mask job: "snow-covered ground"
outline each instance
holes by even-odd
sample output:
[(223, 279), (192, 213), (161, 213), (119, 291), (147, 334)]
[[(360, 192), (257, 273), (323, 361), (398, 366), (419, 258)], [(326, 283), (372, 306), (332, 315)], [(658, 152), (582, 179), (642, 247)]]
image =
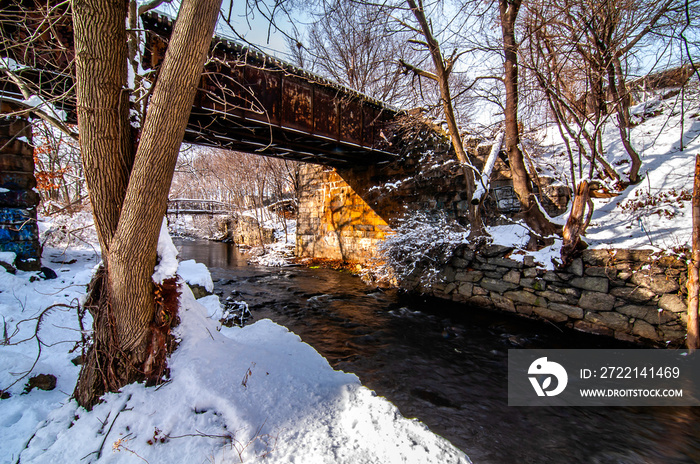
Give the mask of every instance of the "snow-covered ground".
[(296, 241), (296, 219), (287, 219), (271, 212), (267, 209), (246, 211), (244, 214), (256, 218), (262, 218), (262, 226), (274, 230), (274, 236), (275, 242), (264, 247), (257, 247), (250, 249), (248, 253), (249, 257), (248, 262), (259, 265), (274, 267), (287, 265), (294, 258), (294, 254)]
[[(629, 186), (616, 197), (593, 199), (595, 207), (591, 222), (584, 238), (591, 248), (611, 248), (650, 249), (672, 253), (689, 244), (692, 232), (690, 202), (693, 186), (695, 156), (700, 153), (700, 93), (697, 89), (687, 92), (684, 112), (678, 99), (661, 100), (657, 97), (633, 107), (631, 113), (638, 124), (631, 131), (632, 143), (643, 161), (640, 174), (644, 179), (638, 184)], [(570, 170), (560, 134), (556, 127), (549, 127), (538, 135), (549, 156), (535, 160), (543, 173), (565, 182), (562, 176)], [(607, 160), (621, 172), (627, 170), (629, 158), (620, 140), (618, 128), (609, 122), (604, 128), (603, 145)], [(529, 239), (527, 230), (520, 224), (492, 227), (488, 230), (495, 243), (524, 247)], [(539, 251), (536, 258), (542, 264), (551, 265), (551, 259), (558, 257), (561, 241), (557, 240), (553, 246)], [(555, 219), (563, 225), (568, 213)], [(683, 148), (679, 141), (683, 133)]]
[[(34, 272), (7, 272), (0, 266), (0, 313), (3, 318), (3, 336), (0, 347), (0, 388), (11, 396), (0, 401), (0, 463), (144, 462), (347, 463), (468, 463), (468, 458), (444, 439), (431, 433), (422, 423), (402, 417), (393, 405), (362, 386), (356, 376), (333, 370), (323, 357), (288, 330), (266, 319), (241, 329), (220, 326), (221, 304), (215, 295), (196, 301), (187, 286), (183, 286), (178, 334), (181, 343), (170, 360), (171, 378), (165, 385), (147, 388), (140, 384), (129, 385), (120, 392), (109, 395), (89, 413), (70, 399), (80, 369), (70, 361), (81, 353), (76, 343), (81, 339), (78, 308), (99, 257), (90, 246), (74, 246), (70, 248), (45, 248), (43, 263), (58, 274), (53, 280)], [(211, 279), (205, 267), (185, 260), (177, 270), (184, 280), (211, 288)], [(47, 391), (37, 388), (24, 392), (29, 379), (41, 373), (56, 376), (56, 389)], [(172, 270), (172, 249), (163, 243), (161, 274)], [(0, 259), (10, 261), (14, 258), (5, 252)], [(85, 315), (83, 323), (89, 328), (90, 316)]]

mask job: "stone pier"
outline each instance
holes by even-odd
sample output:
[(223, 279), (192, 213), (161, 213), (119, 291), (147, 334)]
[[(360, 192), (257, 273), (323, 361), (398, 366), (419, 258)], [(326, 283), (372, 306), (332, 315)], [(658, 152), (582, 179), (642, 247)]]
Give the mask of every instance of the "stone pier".
[[(37, 222), (37, 209), (40, 199), (35, 187), (33, 148), (31, 144), (32, 131), (31, 124), (26, 119), (0, 116), (0, 251), (12, 252), (16, 254), (14, 265), (17, 269), (29, 271), (41, 269), (41, 250)], [(9, 109), (3, 104), (2, 113), (7, 113)]]

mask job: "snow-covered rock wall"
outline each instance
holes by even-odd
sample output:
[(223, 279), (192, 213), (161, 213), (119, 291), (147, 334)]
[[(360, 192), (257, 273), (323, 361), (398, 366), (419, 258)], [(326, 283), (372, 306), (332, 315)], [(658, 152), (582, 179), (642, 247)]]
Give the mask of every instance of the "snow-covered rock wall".
[(686, 292), (687, 268), (683, 262), (668, 256), (660, 256), (649, 250), (618, 250), (596, 249), (587, 250), (567, 268), (562, 270), (549, 270), (530, 256), (513, 255), (513, 248), (499, 245), (489, 245), (476, 252), (463, 245), (456, 249), (449, 265), (430, 284), (419, 268), (400, 284), (405, 289), (459, 302), (482, 309), (487, 308), (515, 313), (526, 317), (543, 319), (559, 325), (582, 331), (604, 335), (627, 341), (657, 344), (683, 345), (686, 329), (687, 296)]
[(226, 222), (226, 236), (233, 243), (237, 245), (254, 246), (260, 246), (273, 243), (275, 240), (275, 230), (261, 223), (257, 218), (247, 215), (237, 215), (228, 218)]
[(39, 270), (41, 266), (41, 250), (37, 220), (37, 208), (40, 198), (35, 188), (33, 149), (31, 142), (32, 131), (30, 123), (26, 120), (12, 117), (0, 117), (0, 251), (13, 253), (17, 256), (13, 265), (22, 270)]

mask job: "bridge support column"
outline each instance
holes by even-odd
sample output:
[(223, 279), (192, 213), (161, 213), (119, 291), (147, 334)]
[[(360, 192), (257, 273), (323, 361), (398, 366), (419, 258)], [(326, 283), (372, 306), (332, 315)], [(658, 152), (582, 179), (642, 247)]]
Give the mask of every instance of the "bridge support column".
[(378, 242), (384, 239), (391, 229), (387, 224), (340, 176), (334, 169), (315, 165), (304, 165), (301, 169), (299, 208), (297, 223), (296, 251), (297, 257), (332, 259), (355, 262), (365, 262), (375, 255)]
[(0, 252), (13, 252), (16, 256), (14, 266), (25, 271), (39, 270), (41, 266), (41, 250), (37, 222), (37, 206), (39, 202), (39, 196), (35, 189), (33, 148), (31, 144), (32, 128), (28, 120), (5, 115), (11, 110), (2, 102), (0, 109)]

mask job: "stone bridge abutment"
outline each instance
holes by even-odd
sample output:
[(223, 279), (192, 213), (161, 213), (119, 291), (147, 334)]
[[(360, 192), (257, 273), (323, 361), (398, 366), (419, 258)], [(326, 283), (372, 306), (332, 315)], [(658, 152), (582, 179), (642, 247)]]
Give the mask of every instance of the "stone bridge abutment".
[[(468, 201), (464, 179), (448, 145), (435, 144), (416, 150), (394, 161), (368, 165), (339, 168), (305, 165), (301, 172), (297, 234), (297, 257), (322, 258), (364, 262), (374, 257), (377, 244), (395, 229), (402, 219), (416, 213), (443, 214), (467, 226)], [(510, 171), (504, 160), (499, 158), (494, 169), (488, 195), (484, 204), (484, 222), (489, 225), (496, 225), (502, 222), (504, 216), (512, 216), (520, 210), (520, 204), (513, 190)], [(568, 187), (552, 185), (552, 180), (542, 179), (542, 202), (550, 215), (555, 216), (565, 212), (570, 195)], [(479, 145), (474, 140), (469, 148), (473, 154), (476, 168), (481, 170), (490, 150), (490, 145)]]

